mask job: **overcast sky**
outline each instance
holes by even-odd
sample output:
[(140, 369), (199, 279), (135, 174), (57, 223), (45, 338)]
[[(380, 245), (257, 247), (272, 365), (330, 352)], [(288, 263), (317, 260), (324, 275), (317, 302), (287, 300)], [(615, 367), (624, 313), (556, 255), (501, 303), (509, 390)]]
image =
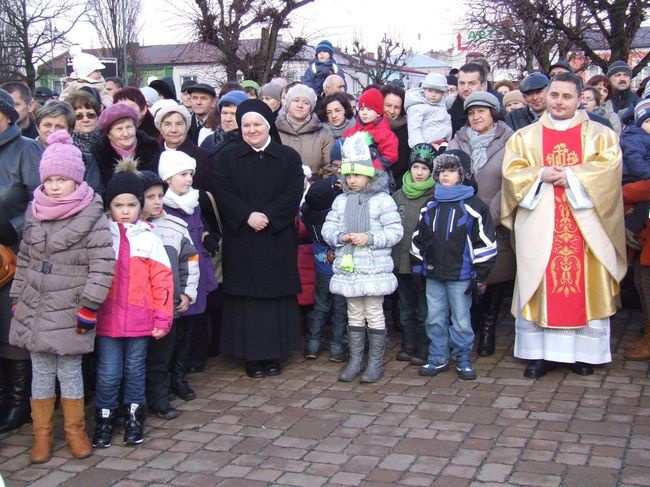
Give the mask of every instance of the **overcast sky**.
[[(453, 44), (455, 31), (462, 16), (465, 0), (318, 0), (301, 8), (294, 13), (291, 34), (307, 36), (313, 44), (324, 38), (330, 39), (335, 45), (341, 47), (350, 46), (355, 36), (361, 39), (370, 51), (374, 51), (377, 43), (385, 33), (399, 37), (406, 47), (421, 53), (430, 49), (447, 49)], [(168, 3), (158, 0), (143, 0), (142, 29), (139, 40), (146, 45), (187, 42), (189, 29), (183, 26), (183, 15)], [(96, 39), (90, 27), (82, 24), (75, 28), (70, 37), (85, 48), (98, 47)], [(181, 1), (173, 0), (178, 5)]]

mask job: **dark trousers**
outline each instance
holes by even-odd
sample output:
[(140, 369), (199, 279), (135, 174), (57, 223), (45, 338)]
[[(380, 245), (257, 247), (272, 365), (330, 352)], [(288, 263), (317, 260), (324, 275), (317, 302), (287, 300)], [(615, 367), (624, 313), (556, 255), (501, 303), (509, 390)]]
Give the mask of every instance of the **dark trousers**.
[(428, 349), (429, 345), (425, 326), (427, 315), (427, 302), (426, 291), (421, 287), (416, 286), (412, 274), (397, 274), (398, 286), (398, 302), (400, 318), (402, 330), (402, 337), (401, 350), (411, 355), (416, 355), (423, 359), (427, 359)]
[(169, 333), (164, 337), (160, 339), (151, 339), (149, 345), (146, 366), (146, 391), (147, 403), (150, 409), (157, 411), (163, 411), (169, 407), (170, 382), (170, 364), (173, 356), (176, 339), (176, 334), (177, 324), (175, 320)]

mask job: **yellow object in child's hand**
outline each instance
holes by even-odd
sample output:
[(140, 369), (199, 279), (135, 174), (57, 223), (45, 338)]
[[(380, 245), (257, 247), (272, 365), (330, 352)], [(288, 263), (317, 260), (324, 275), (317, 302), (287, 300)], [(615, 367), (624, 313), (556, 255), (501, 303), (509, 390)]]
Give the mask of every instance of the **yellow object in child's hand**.
[(341, 258), (341, 262), (339, 267), (343, 270), (347, 272), (353, 272), (354, 270), (354, 263), (352, 254), (346, 254)]

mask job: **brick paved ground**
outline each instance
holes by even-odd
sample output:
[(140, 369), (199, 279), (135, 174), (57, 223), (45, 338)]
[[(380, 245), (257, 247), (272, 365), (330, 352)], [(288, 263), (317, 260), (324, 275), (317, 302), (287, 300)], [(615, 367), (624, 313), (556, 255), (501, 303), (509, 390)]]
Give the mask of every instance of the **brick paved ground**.
[[(535, 382), (522, 378), (523, 364), (512, 357), (512, 320), (500, 326), (497, 355), (475, 361), (480, 378), (472, 382), (460, 382), (453, 371), (429, 380), (417, 375), (417, 368), (394, 360), (387, 363), (385, 378), (377, 385), (344, 384), (336, 381), (340, 366), (329, 362), (325, 355), (310, 363), (297, 356), (280, 377), (252, 380), (245, 377), (238, 365), (220, 358), (210, 362), (208, 372), (190, 377), (199, 399), (179, 405), (184, 414), (171, 422), (149, 417), (145, 444), (136, 448), (114, 446), (85, 460), (72, 460), (63, 442), (60, 411), (57, 415), (55, 457), (45, 465), (29, 466), (30, 425), (11, 435), (0, 435), (0, 470), (8, 486), (125, 486), (158, 485), (210, 486), (281, 485), (311, 486), (332, 485), (394, 485), (475, 486), (503, 485), (588, 487), (650, 485), (650, 386), (647, 363), (623, 361), (618, 347), (621, 340), (638, 336), (639, 315), (622, 312), (612, 321), (614, 363), (598, 369), (593, 377), (582, 378), (560, 369)], [(394, 357), (395, 348), (386, 356)]]

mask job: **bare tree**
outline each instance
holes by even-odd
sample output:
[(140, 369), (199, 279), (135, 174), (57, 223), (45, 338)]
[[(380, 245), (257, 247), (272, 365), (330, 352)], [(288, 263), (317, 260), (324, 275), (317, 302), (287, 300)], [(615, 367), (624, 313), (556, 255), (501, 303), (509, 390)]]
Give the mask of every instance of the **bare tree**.
[[(533, 0), (539, 20), (544, 25), (563, 35), (586, 55), (591, 61), (605, 71), (612, 60), (623, 60), (627, 62), (632, 51), (632, 45), (635, 37), (640, 27), (647, 18), (650, 11), (650, 0), (573, 0), (575, 4), (574, 16), (563, 15), (556, 10), (556, 5), (567, 0)], [(633, 75), (639, 73), (650, 61), (650, 51), (633, 67)], [(611, 51), (609, 56), (604, 56), (596, 52), (603, 49)]]
[[(634, 38), (642, 24), (647, 18), (650, 7), (650, 0), (478, 0), (473, 3), (465, 22), (465, 28), (480, 30), (484, 35), (478, 36), (470, 42), (468, 47), (491, 54), (502, 65), (511, 65), (516, 60), (524, 60), (524, 70), (530, 71), (535, 63), (542, 70), (547, 70), (554, 59), (564, 59), (570, 51), (581, 51), (594, 63), (606, 71), (612, 60), (621, 59), (627, 61), (630, 55)], [(649, 52), (633, 68), (634, 75), (650, 62)], [(603, 55), (601, 51), (609, 51), (609, 55)]]
[(124, 60), (123, 56), (125, 39), (127, 48), (127, 63), (132, 68), (137, 67), (137, 40), (141, 27), (139, 23), (139, 19), (142, 9), (141, 0), (89, 0), (88, 5), (87, 19), (96, 30), (104, 55), (118, 58), (118, 71), (123, 77), (124, 69)]
[[(0, 0), (0, 24), (2, 28), (3, 36), (0, 51), (7, 50), (16, 53), (17, 58), (12, 60), (17, 64), (9, 65), (0, 65), (0, 71), (14, 73), (14, 80), (24, 81), (33, 90), (38, 77), (36, 66), (46, 60), (51, 54), (54, 47), (67, 46), (66, 36), (85, 12), (85, 3), (80, 0)], [(0, 55), (1, 60), (6, 63), (7, 59)], [(56, 29), (52, 27), (54, 21), (57, 22)]]
[(537, 68), (543, 71), (547, 71), (555, 58), (563, 59), (568, 52), (570, 45), (564, 36), (547, 27), (540, 25), (534, 10), (527, 0), (477, 0), (472, 2), (464, 21), (464, 27), (475, 34), (464, 42), (468, 50), (481, 53), (501, 67), (515, 68), (522, 72), (530, 72)]
[(23, 78), (23, 74), (18, 70), (20, 63), (20, 52), (15, 48), (11, 48), (7, 47), (14, 35), (11, 29), (4, 23), (0, 23), (0, 83), (11, 81)]
[(352, 54), (348, 53), (346, 47), (346, 55), (348, 63), (350, 67), (348, 74), (363, 86), (363, 82), (356, 73), (360, 73), (366, 76), (369, 83), (374, 83), (382, 85), (386, 83), (395, 73), (400, 71), (406, 64), (410, 52), (405, 48), (399, 40), (385, 33), (382, 39), (378, 44), (375, 53), (370, 53), (358, 38), (354, 40), (352, 46)]
[[(224, 57), (214, 61), (224, 63), (228, 80), (235, 80), (238, 71), (243, 73), (244, 77), (263, 83), (280, 74), (283, 64), (297, 55), (306, 45), (306, 40), (298, 36), (286, 45), (279, 42), (279, 34), (290, 26), (289, 16), (296, 10), (314, 0), (195, 0), (195, 8), (191, 16), (197, 36), (199, 40), (217, 47)], [(253, 34), (258, 39), (250, 40)], [(247, 42), (242, 42), (243, 38), (249, 38)]]

